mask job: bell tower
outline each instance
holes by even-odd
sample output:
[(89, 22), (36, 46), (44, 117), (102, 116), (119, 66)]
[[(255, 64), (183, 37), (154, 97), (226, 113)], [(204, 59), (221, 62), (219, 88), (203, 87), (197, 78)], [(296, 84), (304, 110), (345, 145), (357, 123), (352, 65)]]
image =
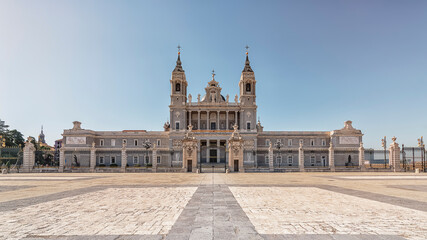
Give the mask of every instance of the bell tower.
[(242, 118), (242, 123), (241, 129), (250, 130), (256, 130), (256, 111), (257, 107), (256, 102), (256, 82), (254, 72), (251, 67), (248, 55), (248, 51), (249, 47), (246, 45), (246, 57), (244, 69), (243, 69), (239, 83), (240, 95), (240, 103), (242, 111), (241, 120)]
[(185, 72), (182, 67), (182, 64), (180, 58), (180, 52), (181, 48), (182, 47), (178, 46), (178, 56), (174, 70), (172, 72), (171, 81), (170, 79), (171, 87), (171, 97), (170, 110), (171, 130), (185, 130), (187, 126), (184, 126), (185, 120), (185, 111), (184, 111), (187, 99), (187, 86), (188, 84), (186, 80)]

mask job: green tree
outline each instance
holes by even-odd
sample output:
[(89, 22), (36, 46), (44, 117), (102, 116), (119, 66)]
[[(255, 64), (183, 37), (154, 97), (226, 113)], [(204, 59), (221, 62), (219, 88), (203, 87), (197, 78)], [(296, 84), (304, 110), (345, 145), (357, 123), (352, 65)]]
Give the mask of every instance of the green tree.
[(18, 145), (24, 146), (25, 142), (24, 138), (22, 133), (15, 129), (7, 132), (6, 137), (6, 145), (9, 146), (20, 146)]

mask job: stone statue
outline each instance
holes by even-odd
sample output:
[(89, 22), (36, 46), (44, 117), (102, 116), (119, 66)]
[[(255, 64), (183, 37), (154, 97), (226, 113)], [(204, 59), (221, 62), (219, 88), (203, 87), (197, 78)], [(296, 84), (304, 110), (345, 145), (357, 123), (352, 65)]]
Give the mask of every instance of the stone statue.
[(238, 95), (236, 93), (235, 97), (234, 101), (236, 102), (234, 103), (238, 103)]
[(93, 141), (92, 144), (92, 148), (95, 148), (95, 141)]
[(202, 95), (198, 94), (197, 100), (198, 100), (199, 103), (200, 101), (200, 96)]
[(193, 102), (192, 101), (192, 95), (190, 94), (189, 93), (188, 98), (189, 103)]
[(227, 93), (226, 97), (226, 101), (228, 104), (229, 100), (229, 95)]

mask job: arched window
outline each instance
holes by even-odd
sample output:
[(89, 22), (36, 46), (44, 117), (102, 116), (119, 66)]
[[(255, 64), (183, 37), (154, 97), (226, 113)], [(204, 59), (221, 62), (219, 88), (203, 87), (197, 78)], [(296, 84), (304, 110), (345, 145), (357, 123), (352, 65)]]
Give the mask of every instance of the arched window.
[(176, 86), (176, 92), (179, 92), (180, 90), (180, 83), (177, 83)]
[(252, 84), (248, 83), (246, 85), (246, 92), (251, 92), (251, 85)]

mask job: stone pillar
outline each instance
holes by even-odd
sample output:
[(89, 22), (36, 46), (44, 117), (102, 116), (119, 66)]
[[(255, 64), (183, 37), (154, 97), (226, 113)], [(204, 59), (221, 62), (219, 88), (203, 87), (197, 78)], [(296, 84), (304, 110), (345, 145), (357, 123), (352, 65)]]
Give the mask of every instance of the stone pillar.
[[(124, 143), (122, 144), (121, 157), (121, 172), (126, 172), (127, 158), (126, 148), (126, 144)], [(145, 159), (144, 160), (145, 162)]]
[(235, 125), (239, 124), (237, 123), (238, 117), (237, 118), (238, 111), (235, 111)]
[(396, 137), (393, 137), (392, 140), (393, 141), (390, 146), (389, 151), (389, 158), (390, 166), (392, 166), (394, 170), (394, 172), (398, 172), (401, 171), (400, 160), (400, 149), (399, 145), (396, 141)]
[(302, 173), (304, 170), (304, 156), (303, 143), (300, 142), (299, 147), (299, 168)]
[(59, 167), (58, 171), (61, 172), (65, 171), (64, 170), (65, 162), (65, 148), (63, 145), (60, 149), (59, 163)]
[(210, 130), (210, 113), (211, 112), (207, 111), (207, 121), (206, 119), (207, 126), (207, 130)]
[(192, 125), (191, 120), (192, 120), (191, 117), (192, 112), (190, 111), (188, 111), (189, 115), (189, 118), (188, 125)]
[(198, 124), (197, 129), (201, 130), (199, 129), (201, 129), (200, 122), (201, 114), (200, 116), (200, 111), (198, 111)]
[(364, 152), (365, 150), (363, 146), (363, 145), (362, 141), (360, 144), (359, 151), (359, 166), (362, 171), (365, 171), (366, 170), (364, 160)]
[(206, 159), (206, 163), (209, 163), (210, 161), (210, 141), (211, 140), (207, 139), (207, 148)]
[(274, 172), (274, 156), (273, 151), (272, 142), (270, 141), (268, 152), (269, 166), (269, 170), (270, 172)]
[(90, 162), (89, 164), (91, 172), (94, 172), (95, 171), (96, 163), (96, 153), (95, 142), (93, 142), (92, 145), (90, 153)]
[(226, 111), (226, 130), (229, 130), (229, 117), (228, 119), (229, 115), (229, 111)]
[(22, 172), (27, 172), (27, 173), (31, 172), (34, 166), (35, 162), (35, 148), (33, 143), (32, 143), (30, 138), (29, 137), (25, 144), (23, 151), (23, 165)]
[(335, 170), (334, 154), (334, 148), (332, 142), (330, 142), (329, 153), (329, 164), (330, 170), (334, 172)]
[(228, 162), (229, 170), (230, 172), (234, 172), (235, 168), (234, 163), (235, 160), (238, 160), (238, 165), (239, 172), (244, 172), (243, 157), (243, 141), (237, 129), (238, 127), (236, 123), (233, 128), (234, 128), (234, 131), (231, 136), (228, 143), (229, 155)]
[(216, 129), (219, 130), (220, 128), (220, 111), (217, 111), (217, 118)]
[(156, 144), (153, 144), (152, 157), (152, 172), (157, 172), (157, 148)]
[(217, 163), (220, 163), (220, 140), (217, 140)]
[(240, 113), (240, 120), (239, 124), (240, 126), (240, 130), (241, 130), (245, 129), (246, 125), (245, 127), (243, 123), (244, 110), (241, 110)]

